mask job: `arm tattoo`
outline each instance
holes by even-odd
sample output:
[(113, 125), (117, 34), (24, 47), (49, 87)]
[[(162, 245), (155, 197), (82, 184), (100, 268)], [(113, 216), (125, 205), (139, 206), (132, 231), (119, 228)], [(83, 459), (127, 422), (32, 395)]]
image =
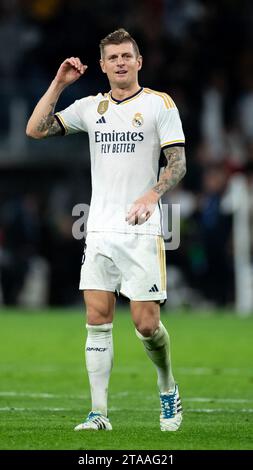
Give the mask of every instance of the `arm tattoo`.
[(161, 196), (167, 191), (172, 188), (176, 186), (178, 182), (182, 179), (186, 172), (186, 167), (185, 154), (184, 147), (174, 146), (176, 147), (170, 147), (165, 149), (164, 153), (167, 160), (167, 164), (164, 171), (159, 179), (158, 184), (152, 189)]
[(43, 116), (39, 123), (37, 127), (37, 131), (42, 132), (48, 131), (46, 132), (48, 133), (44, 136), (47, 137), (52, 136), (61, 135), (62, 131), (62, 130), (57, 120), (55, 119), (54, 114), (55, 103), (51, 103), (50, 105), (51, 109), (48, 114)]

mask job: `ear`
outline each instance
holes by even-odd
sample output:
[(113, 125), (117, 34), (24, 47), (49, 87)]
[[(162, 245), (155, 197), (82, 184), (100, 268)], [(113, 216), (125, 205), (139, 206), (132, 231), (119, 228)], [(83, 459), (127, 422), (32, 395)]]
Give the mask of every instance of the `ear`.
[(143, 57), (141, 56), (139, 56), (137, 60), (138, 64), (138, 71), (141, 70), (143, 62)]
[(103, 73), (106, 73), (105, 68), (104, 62), (103, 59), (100, 59), (99, 64), (100, 62), (100, 66), (101, 68)]

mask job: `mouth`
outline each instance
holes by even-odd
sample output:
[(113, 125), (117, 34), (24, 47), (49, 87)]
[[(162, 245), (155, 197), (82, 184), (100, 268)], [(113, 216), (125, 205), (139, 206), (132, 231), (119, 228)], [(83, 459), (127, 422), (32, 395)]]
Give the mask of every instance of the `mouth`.
[(126, 75), (127, 73), (127, 71), (125, 70), (120, 70), (115, 73), (118, 75)]

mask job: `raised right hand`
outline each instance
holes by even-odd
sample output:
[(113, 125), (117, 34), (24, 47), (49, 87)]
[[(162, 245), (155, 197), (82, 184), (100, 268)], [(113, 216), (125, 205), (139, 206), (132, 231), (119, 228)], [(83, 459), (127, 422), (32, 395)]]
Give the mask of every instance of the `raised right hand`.
[(67, 58), (60, 66), (57, 72), (55, 79), (55, 81), (64, 86), (64, 87), (69, 85), (73, 83), (81, 77), (85, 72), (88, 66), (87, 65), (83, 65), (79, 58), (77, 57), (70, 57), (72, 58)]

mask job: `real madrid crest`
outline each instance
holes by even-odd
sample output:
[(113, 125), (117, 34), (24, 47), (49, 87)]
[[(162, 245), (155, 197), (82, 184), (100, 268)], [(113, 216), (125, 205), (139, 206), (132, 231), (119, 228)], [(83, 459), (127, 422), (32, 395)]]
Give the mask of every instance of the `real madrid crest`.
[(109, 101), (107, 100), (103, 100), (105, 101), (101, 101), (98, 106), (97, 112), (101, 115), (103, 115), (107, 110), (109, 105)]
[(142, 114), (140, 113), (136, 113), (133, 118), (132, 123), (134, 127), (138, 127), (142, 126), (144, 121), (143, 118)]

